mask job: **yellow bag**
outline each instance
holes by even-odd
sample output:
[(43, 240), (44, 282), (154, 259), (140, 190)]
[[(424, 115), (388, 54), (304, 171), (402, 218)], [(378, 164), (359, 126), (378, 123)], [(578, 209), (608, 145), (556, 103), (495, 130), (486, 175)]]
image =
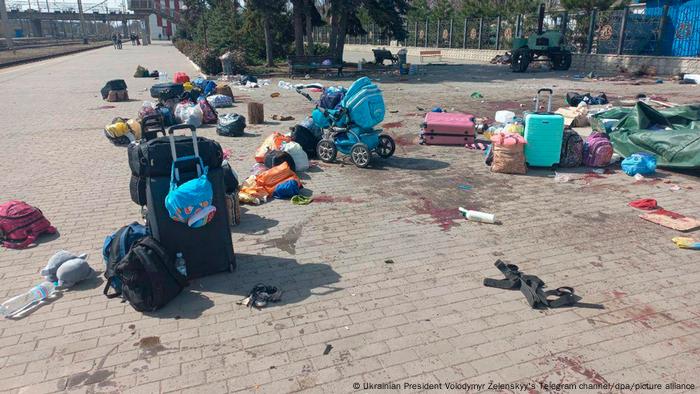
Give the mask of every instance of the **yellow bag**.
[(126, 122), (120, 121), (115, 122), (109, 125), (105, 126), (105, 130), (113, 137), (120, 137), (126, 135), (130, 131), (129, 127)]
[(141, 125), (139, 120), (137, 119), (128, 119), (126, 123), (131, 130), (132, 134), (134, 135), (137, 140), (141, 139)]
[(183, 83), (183, 87), (186, 92), (188, 92), (192, 90), (193, 89), (193, 85), (190, 81)]

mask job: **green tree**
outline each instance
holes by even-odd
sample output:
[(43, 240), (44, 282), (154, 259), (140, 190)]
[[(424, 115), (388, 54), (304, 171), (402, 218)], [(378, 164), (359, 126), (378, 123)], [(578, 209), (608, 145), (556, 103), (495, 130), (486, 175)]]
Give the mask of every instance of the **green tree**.
[(304, 16), (305, 0), (291, 0), (293, 12), (294, 39), (295, 55), (300, 56), (304, 56), (304, 23), (305, 25)]
[(591, 11), (595, 8), (601, 10), (606, 10), (613, 4), (614, 0), (561, 0), (561, 5), (568, 10), (580, 10)]
[(282, 11), (286, 5), (286, 1), (282, 0), (247, 0), (246, 4), (253, 13), (262, 20), (266, 52), (266, 64), (270, 67), (274, 65), (273, 44), (272, 19)]
[(368, 18), (380, 28), (382, 34), (389, 35), (400, 40), (407, 36), (403, 24), (403, 17), (410, 8), (408, 0), (331, 0), (328, 14), (331, 27), (329, 47), (331, 55), (342, 60), (346, 34), (355, 34), (362, 31), (362, 23), (358, 15), (361, 9), (365, 10)]
[(238, 27), (240, 24), (240, 16), (227, 4), (218, 3), (206, 12), (205, 18), (208, 22), (208, 43), (210, 47), (218, 53), (222, 53), (235, 46), (235, 38), (238, 33)]
[(455, 10), (450, 0), (436, 0), (431, 10), (431, 15), (432, 13), (433, 18), (443, 20), (449, 19), (453, 17), (455, 13)]
[(205, 0), (185, 0), (184, 3), (186, 7), (182, 15), (185, 22), (190, 28), (190, 33), (196, 41), (201, 34), (205, 48), (208, 48), (208, 42), (206, 14), (207, 8)]
[(410, 3), (411, 8), (407, 13), (407, 17), (412, 20), (424, 20), (430, 17), (431, 13), (431, 9), (428, 4), (427, 0), (412, 0)]

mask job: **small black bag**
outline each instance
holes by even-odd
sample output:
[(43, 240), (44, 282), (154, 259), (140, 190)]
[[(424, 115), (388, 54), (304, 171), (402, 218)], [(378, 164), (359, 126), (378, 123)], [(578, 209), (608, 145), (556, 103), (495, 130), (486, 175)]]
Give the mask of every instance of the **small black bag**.
[(122, 79), (119, 79), (115, 80), (109, 80), (101, 90), (101, 95), (103, 100), (108, 98), (109, 93), (110, 91), (115, 90), (126, 90), (127, 86), (124, 80)]
[(282, 151), (273, 150), (266, 153), (264, 159), (264, 164), (267, 168), (271, 168), (286, 162), (288, 163), (291, 170), (296, 172), (294, 160), (289, 153)]
[(316, 158), (316, 149), (317, 145), (320, 140), (307, 128), (301, 125), (296, 125), (292, 130), (291, 139), (299, 144), (302, 148), (309, 158)]
[(216, 131), (218, 135), (227, 136), (231, 136), (235, 137), (243, 135), (246, 125), (246, 121), (244, 116), (232, 113), (219, 116), (218, 122), (217, 126)]
[(112, 277), (108, 278), (107, 285), (109, 287), (114, 277), (118, 278), (121, 283), (121, 292), (107, 296), (111, 298), (121, 295), (124, 300), (128, 301), (135, 310), (142, 312), (154, 311), (163, 307), (180, 293), (187, 283), (186, 278), (178, 272), (174, 265), (174, 262), (162, 246), (150, 235), (136, 242), (131, 248), (125, 257), (117, 264)]
[(156, 98), (160, 100), (177, 99), (183, 94), (184, 88), (182, 84), (168, 82), (166, 83), (161, 83), (153, 85), (150, 89), (150, 94), (152, 98)]

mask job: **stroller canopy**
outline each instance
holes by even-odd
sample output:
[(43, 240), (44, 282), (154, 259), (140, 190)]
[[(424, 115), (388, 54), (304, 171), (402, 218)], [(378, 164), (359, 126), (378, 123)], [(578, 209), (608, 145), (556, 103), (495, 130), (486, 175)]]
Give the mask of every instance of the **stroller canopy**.
[(384, 120), (385, 110), (385, 106), (381, 90), (367, 77), (362, 77), (354, 82), (347, 91), (340, 105), (346, 109), (351, 122), (360, 127), (366, 129), (374, 127)]

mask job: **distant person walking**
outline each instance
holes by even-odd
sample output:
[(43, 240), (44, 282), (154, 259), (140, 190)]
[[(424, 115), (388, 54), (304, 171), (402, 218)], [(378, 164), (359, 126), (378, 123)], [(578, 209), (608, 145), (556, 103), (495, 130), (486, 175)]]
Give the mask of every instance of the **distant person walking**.
[(135, 37), (136, 45), (139, 46), (141, 45), (140, 36), (137, 34), (135, 34)]
[(118, 49), (117, 44), (117, 37), (116, 33), (113, 33), (111, 37), (113, 43), (114, 49)]
[(131, 33), (130, 34), (130, 39), (132, 46), (136, 45), (136, 36), (133, 32)]
[(117, 49), (122, 49), (122, 36), (120, 32), (117, 36)]

